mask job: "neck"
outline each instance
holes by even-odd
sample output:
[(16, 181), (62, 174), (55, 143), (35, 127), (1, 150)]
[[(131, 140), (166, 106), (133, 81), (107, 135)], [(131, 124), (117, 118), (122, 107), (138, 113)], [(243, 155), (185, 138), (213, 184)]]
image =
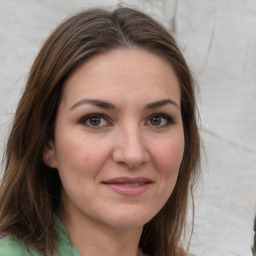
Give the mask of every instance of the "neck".
[(143, 254), (138, 246), (142, 231), (142, 227), (130, 228), (117, 228), (108, 226), (91, 220), (87, 218), (81, 218), (81, 216), (72, 214), (73, 215), (64, 214), (60, 214), (60, 217), (64, 225), (68, 231), (70, 236), (71, 241), (74, 245), (78, 249), (82, 256), (88, 255), (93, 256), (121, 256), (142, 256)]

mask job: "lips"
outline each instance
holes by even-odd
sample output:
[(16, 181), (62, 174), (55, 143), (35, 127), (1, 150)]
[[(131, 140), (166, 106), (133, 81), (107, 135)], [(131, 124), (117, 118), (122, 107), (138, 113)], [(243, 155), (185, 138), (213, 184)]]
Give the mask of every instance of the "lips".
[(150, 186), (153, 182), (149, 179), (144, 177), (138, 177), (134, 178), (124, 177), (120, 177), (112, 179), (103, 182), (103, 184), (115, 192), (122, 195), (135, 196), (139, 195), (145, 192)]

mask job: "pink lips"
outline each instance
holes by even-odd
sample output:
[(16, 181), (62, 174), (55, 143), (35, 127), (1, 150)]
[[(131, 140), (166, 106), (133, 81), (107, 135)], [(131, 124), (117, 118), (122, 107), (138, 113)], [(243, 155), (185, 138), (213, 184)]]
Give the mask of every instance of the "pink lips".
[(116, 178), (105, 181), (102, 183), (114, 191), (122, 195), (136, 196), (141, 194), (147, 190), (152, 183), (153, 182), (149, 179), (142, 177), (133, 178), (123, 177), (118, 177), (120, 178)]

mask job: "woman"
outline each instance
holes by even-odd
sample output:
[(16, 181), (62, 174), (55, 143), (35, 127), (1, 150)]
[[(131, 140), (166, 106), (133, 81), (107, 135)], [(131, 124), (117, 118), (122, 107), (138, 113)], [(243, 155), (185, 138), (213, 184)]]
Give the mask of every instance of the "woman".
[(196, 106), (192, 78), (188, 67), (173, 38), (164, 28), (151, 18), (141, 12), (127, 8), (120, 8), (112, 12), (96, 9), (81, 12), (62, 23), (51, 35), (43, 46), (32, 67), (25, 90), (18, 106), (6, 150), (6, 165), (0, 190), (1, 195), (0, 218), (0, 250), (3, 255), (125, 255), (175, 256), (187, 255), (181, 246), (181, 236), (184, 231), (189, 193), (195, 183), (198, 172), (200, 154), (198, 129), (196, 122)]

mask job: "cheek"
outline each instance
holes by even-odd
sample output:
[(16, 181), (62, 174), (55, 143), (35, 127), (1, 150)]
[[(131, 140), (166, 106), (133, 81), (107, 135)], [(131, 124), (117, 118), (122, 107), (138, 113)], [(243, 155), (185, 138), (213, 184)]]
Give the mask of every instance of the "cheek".
[(159, 171), (162, 176), (165, 176), (166, 179), (173, 178), (177, 177), (182, 159), (183, 158), (184, 148), (184, 141), (183, 137), (181, 137), (174, 140), (166, 141), (162, 143), (158, 146), (154, 148), (156, 165), (158, 166)]
[(154, 148), (154, 166), (157, 171), (158, 175), (158, 183), (159, 187), (158, 191), (155, 196), (158, 203), (156, 209), (158, 211), (163, 207), (171, 195), (176, 184), (181, 162), (183, 157), (184, 149), (184, 143), (183, 136), (174, 140), (166, 140), (159, 143), (157, 147)]
[(104, 142), (100, 141), (96, 141), (87, 136), (85, 139), (82, 134), (80, 137), (78, 134), (66, 134), (65, 136), (57, 137), (56, 140), (56, 153), (57, 169), (61, 172), (72, 173), (73, 176), (80, 175), (86, 176), (95, 174), (100, 167), (106, 159), (108, 155), (108, 149)]

